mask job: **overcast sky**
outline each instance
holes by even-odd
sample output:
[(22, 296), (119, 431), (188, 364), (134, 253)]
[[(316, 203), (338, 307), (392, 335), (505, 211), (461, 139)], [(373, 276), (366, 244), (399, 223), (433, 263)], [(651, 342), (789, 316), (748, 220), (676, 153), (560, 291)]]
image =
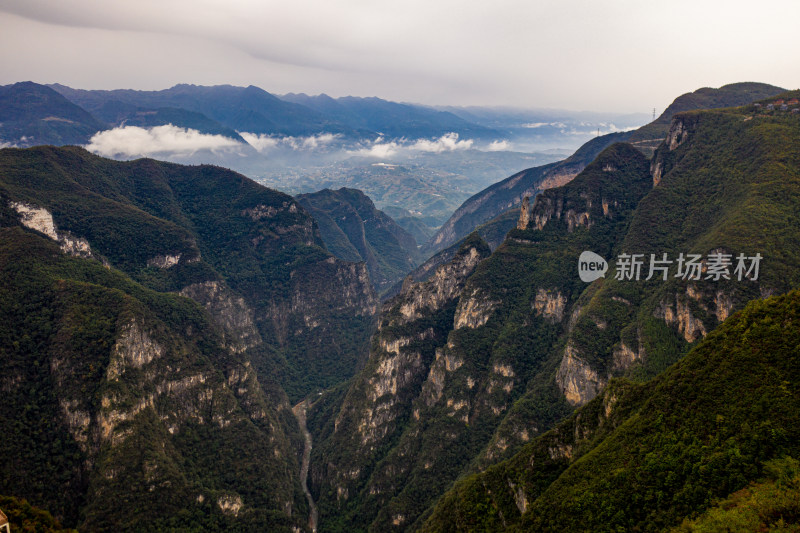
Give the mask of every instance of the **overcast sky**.
[(740, 81), (761, 81), (789, 88), (800, 88), (800, 2), (795, 0), (763, 2), (683, 0), (655, 1), (641, 0), (223, 0), (0, 0), (0, 84), (29, 80), (44, 83), (57, 82), (79, 88), (164, 89), (177, 83), (255, 85), (274, 93), (298, 92), (382, 97), (393, 100), (446, 105), (499, 105), (628, 112), (662, 111), (676, 96), (698, 88)]

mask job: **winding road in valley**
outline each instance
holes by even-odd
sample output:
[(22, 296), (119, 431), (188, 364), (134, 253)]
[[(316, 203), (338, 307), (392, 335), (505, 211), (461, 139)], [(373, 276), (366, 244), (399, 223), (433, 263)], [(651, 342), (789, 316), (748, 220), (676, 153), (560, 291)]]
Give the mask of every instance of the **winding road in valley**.
[(307, 428), (306, 421), (306, 412), (310, 405), (310, 401), (306, 399), (295, 405), (292, 410), (297, 420), (304, 437), (305, 443), (301, 466), (300, 475), (301, 485), (309, 504), (310, 509), (309, 518), (309, 526), (314, 533), (317, 533), (318, 515), (318, 511), (313, 498), (308, 488), (307, 482), (312, 446), (312, 438)]

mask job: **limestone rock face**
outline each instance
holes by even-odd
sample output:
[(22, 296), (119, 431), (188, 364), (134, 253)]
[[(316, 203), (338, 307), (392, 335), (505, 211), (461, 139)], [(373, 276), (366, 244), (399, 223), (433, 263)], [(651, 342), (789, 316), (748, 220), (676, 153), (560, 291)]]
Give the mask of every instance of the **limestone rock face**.
[(211, 317), (222, 330), (226, 347), (232, 351), (239, 352), (260, 345), (262, 340), (253, 320), (253, 312), (247, 305), (244, 299), (234, 293), (222, 281), (208, 281), (190, 285), (181, 290), (181, 294), (199, 303), (208, 310)]
[[(336, 417), (324, 465), (311, 470), (312, 483), (329, 485), (339, 502), (350, 498), (365, 481), (362, 472), (371, 470), (377, 452), (400, 431), (397, 419), (412, 416), (411, 407), (414, 397), (427, 398), (427, 402), (435, 402), (441, 394), (442, 374), (460, 367), (460, 361), (443, 353), (440, 349), (453, 322), (454, 311), (466, 281), (489, 250), (472, 246), (460, 251), (451, 262), (439, 266), (429, 280), (419, 283), (405, 282), (403, 291), (383, 305), (378, 329), (373, 338), (368, 361), (364, 369), (355, 379)], [(460, 316), (465, 328), (480, 322), (488, 307), (480, 305), (465, 305)], [(451, 401), (450, 409), (456, 417), (465, 412), (465, 404)], [(440, 329), (431, 318), (450, 315), (448, 327)], [(381, 490), (375, 486), (369, 490)]]
[(556, 289), (547, 289), (539, 288), (537, 292), (532, 306), (536, 314), (553, 323), (558, 323), (563, 320), (567, 301), (566, 297)]
[(556, 376), (556, 380), (567, 401), (571, 404), (577, 406), (584, 405), (598, 394), (608, 381), (603, 377), (586, 362), (579, 355), (572, 344), (568, 343)]
[(472, 247), (465, 253), (457, 256), (449, 263), (439, 266), (434, 274), (428, 281), (411, 286), (411, 288), (389, 302), (398, 302), (399, 316), (391, 319), (393, 325), (411, 322), (422, 317), (424, 313), (433, 312), (442, 307), (444, 303), (458, 296), (465, 280), (483, 258), (477, 248)]
[(517, 229), (523, 230), (527, 229), (529, 223), (530, 217), (530, 210), (529, 206), (530, 202), (530, 196), (525, 196), (522, 201), (520, 208), (520, 214), (519, 219), (517, 225)]
[(182, 254), (178, 253), (179, 254), (168, 254), (156, 256), (147, 261), (148, 266), (153, 266), (158, 268), (167, 269), (172, 267), (178, 264), (181, 258)]
[(68, 232), (58, 231), (54, 222), (51, 212), (44, 208), (20, 202), (11, 202), (10, 205), (20, 216), (20, 222), (26, 227), (44, 234), (51, 239), (59, 243), (62, 251), (69, 255), (86, 258), (92, 257), (91, 247), (86, 239), (75, 237)]
[(675, 298), (675, 303), (669, 302), (662, 302), (660, 306), (655, 309), (654, 317), (663, 319), (668, 325), (676, 325), (679, 331), (687, 342), (693, 342), (705, 336), (707, 332), (705, 326), (701, 320), (695, 317), (692, 311), (690, 302), (685, 296), (678, 294)]
[(688, 130), (682, 118), (675, 118), (672, 123), (669, 131), (665, 140), (665, 143), (671, 152), (674, 150), (684, 142), (685, 142), (688, 137)]
[(474, 329), (483, 325), (488, 321), (492, 313), (501, 302), (489, 299), (480, 289), (474, 289), (467, 295), (462, 295), (457, 306), (454, 322), (454, 329), (460, 329), (465, 327)]

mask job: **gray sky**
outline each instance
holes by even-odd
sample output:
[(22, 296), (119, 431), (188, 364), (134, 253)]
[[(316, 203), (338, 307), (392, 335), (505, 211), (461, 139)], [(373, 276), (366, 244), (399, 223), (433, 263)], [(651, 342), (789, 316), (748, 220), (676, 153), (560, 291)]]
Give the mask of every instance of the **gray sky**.
[(29, 80), (45, 83), (58, 82), (78, 88), (164, 89), (177, 83), (255, 85), (274, 93), (299, 92), (382, 97), (393, 100), (448, 105), (501, 105), (629, 112), (661, 111), (677, 95), (705, 86), (715, 87), (736, 81), (761, 81), (789, 88), (800, 88), (800, 30), (800, 2), (795, 0), (764, 2), (681, 0), (557, 0), (281, 0), (0, 0), (0, 84)]

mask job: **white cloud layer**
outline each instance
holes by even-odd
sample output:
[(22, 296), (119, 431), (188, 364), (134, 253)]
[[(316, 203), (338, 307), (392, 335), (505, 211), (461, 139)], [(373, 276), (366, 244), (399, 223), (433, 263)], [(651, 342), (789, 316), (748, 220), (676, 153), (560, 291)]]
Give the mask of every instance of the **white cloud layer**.
[(385, 159), (400, 154), (410, 155), (415, 152), (438, 153), (460, 150), (466, 150), (472, 148), (474, 141), (470, 139), (460, 140), (458, 134), (454, 132), (449, 132), (436, 139), (424, 139), (408, 140), (404, 139), (388, 141), (380, 136), (365, 147), (355, 150), (348, 151), (352, 155)]
[(506, 140), (496, 140), (491, 142), (487, 148), (488, 151), (506, 151), (511, 149), (511, 143)]
[(340, 138), (341, 134), (321, 133), (305, 137), (300, 137), (286, 136), (282, 137), (266, 134), (257, 134), (246, 132), (239, 132), (240, 136), (249, 144), (258, 151), (263, 153), (276, 148), (289, 148), (296, 151), (305, 151), (316, 150), (327, 147), (336, 140)]
[(188, 156), (202, 150), (218, 151), (239, 149), (243, 146), (239, 141), (220, 135), (205, 134), (193, 129), (185, 129), (169, 124), (145, 129), (140, 127), (132, 126), (120, 127), (99, 132), (92, 137), (86, 149), (102, 156), (109, 157), (129, 157), (159, 155)]
[(468, 149), (473, 145), (473, 140), (469, 139), (463, 140), (459, 140), (459, 134), (450, 132), (433, 141), (425, 139), (418, 139), (411, 147), (412, 150), (427, 152), (439, 153), (447, 151), (462, 150)]
[(350, 153), (354, 155), (384, 159), (394, 156), (400, 151), (401, 147), (397, 142), (381, 142), (377, 141), (369, 147), (358, 150)]

